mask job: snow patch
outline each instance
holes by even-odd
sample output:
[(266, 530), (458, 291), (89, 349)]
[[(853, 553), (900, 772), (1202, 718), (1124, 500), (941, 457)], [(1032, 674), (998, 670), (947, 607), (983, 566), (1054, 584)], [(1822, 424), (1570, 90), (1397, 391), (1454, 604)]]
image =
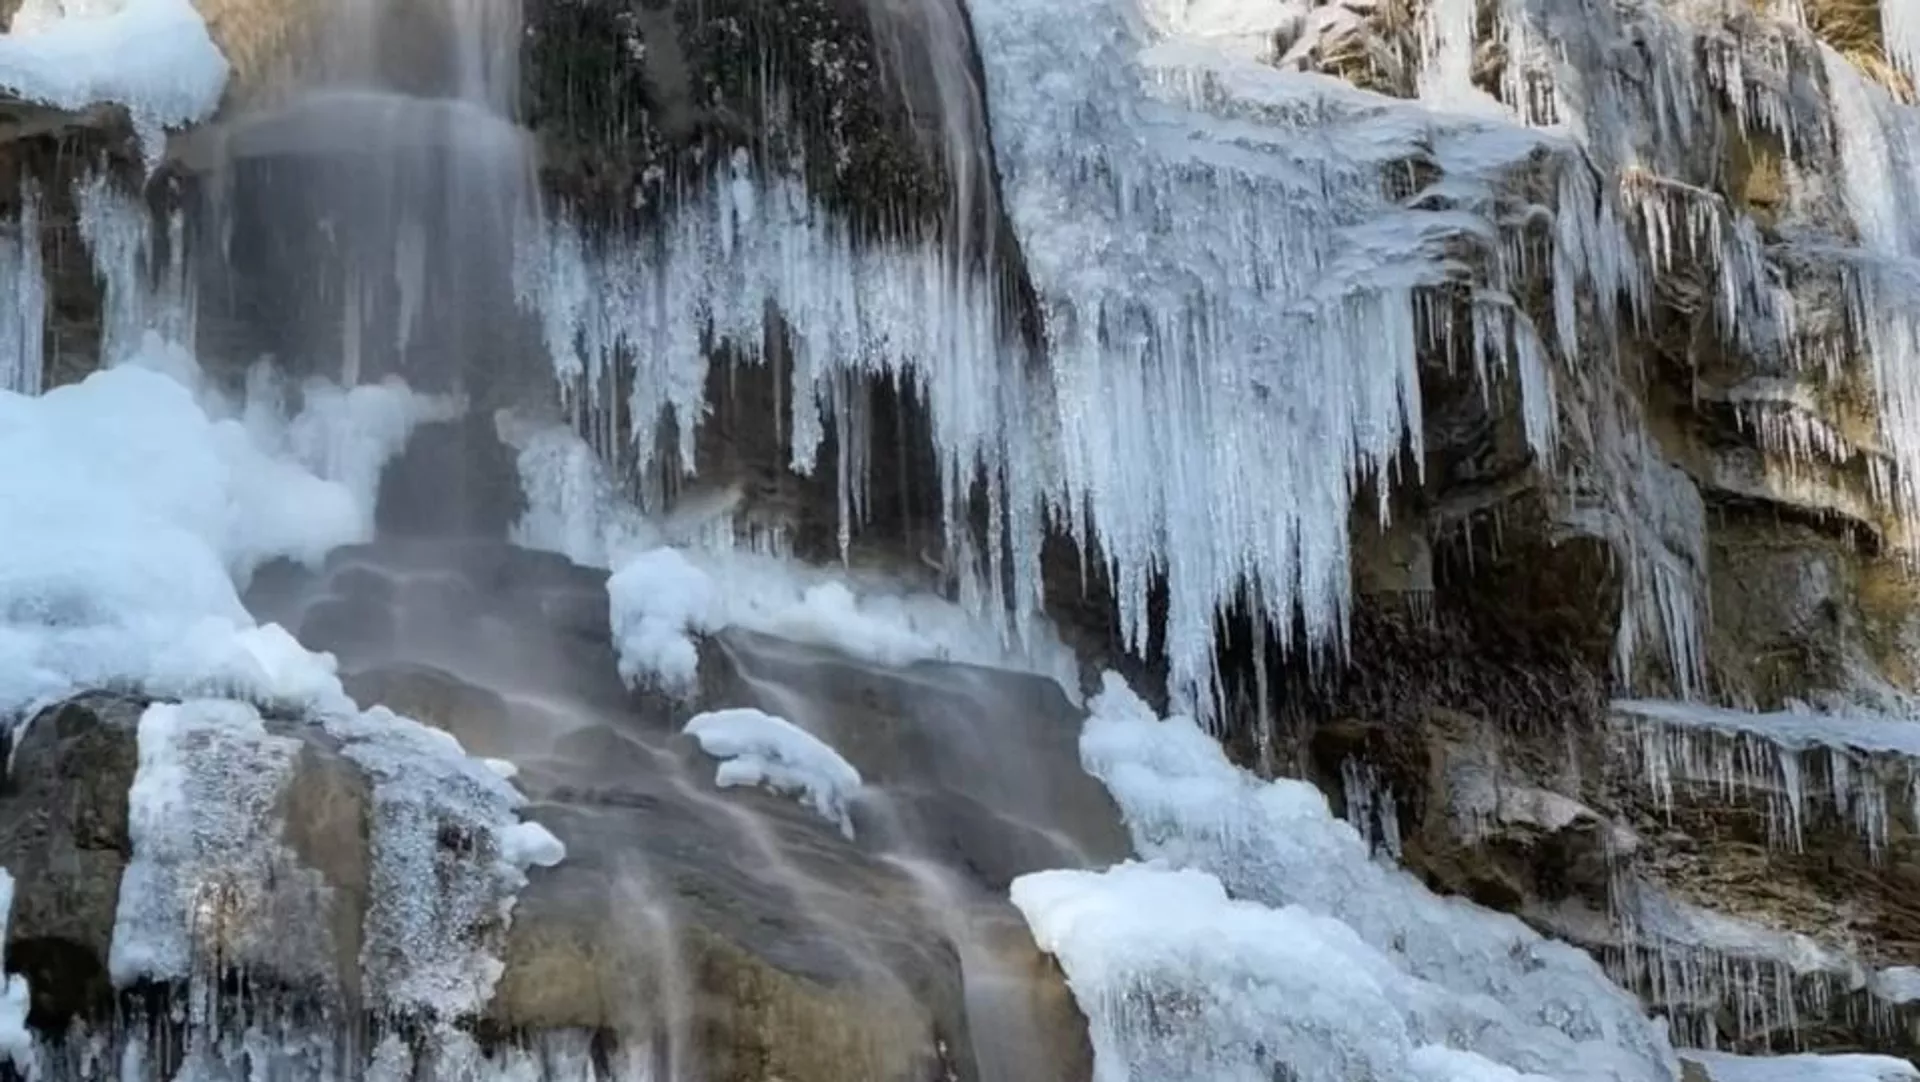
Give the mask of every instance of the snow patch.
[(19, 98), (74, 112), (104, 103), (125, 106), (152, 162), (159, 160), (165, 129), (207, 119), (218, 106), (231, 70), (197, 10), (186, 0), (26, 0), (13, 16), (9, 32), (0, 36), (0, 88)]
[[(1077, 998), (1103, 1034), (1102, 1079), (1210, 1078), (1205, 1072), (1169, 1071), (1213, 1046), (1227, 1051), (1230, 1078), (1264, 1078), (1261, 1034), (1297, 1024), (1312, 1032), (1323, 1012), (1332, 1032), (1303, 1037), (1310, 1054), (1292, 1066), (1302, 1079), (1344, 1079), (1356, 1058), (1378, 1064), (1382, 1077), (1394, 1077), (1418, 1047), (1437, 1043), (1519, 1072), (1549, 1075), (1565, 1082), (1670, 1082), (1678, 1068), (1664, 1031), (1583, 952), (1539, 936), (1517, 920), (1431, 893), (1403, 871), (1373, 860), (1361, 835), (1332, 815), (1321, 792), (1304, 781), (1263, 782), (1231, 765), (1220, 746), (1188, 717), (1161, 719), (1116, 676), (1108, 673), (1081, 737), (1082, 761), (1118, 802), (1138, 854), (1156, 863), (1142, 871), (1095, 873), (1042, 873), (1042, 883), (1080, 906), (1077, 910), (1032, 885), (1037, 876), (1016, 881), (1016, 898), (1042, 943), (1058, 946)], [(1299, 966), (1328, 987), (1291, 988), (1273, 965)], [(1189, 1019), (1184, 1036), (1154, 1017), (1178, 1006)], [(1255, 981), (1256, 995), (1229, 997), (1216, 991)], [(1452, 1070), (1458, 1059), (1429, 1054), (1430, 1070)], [(1152, 973), (1159, 990), (1147, 994), (1140, 973)], [(1182, 1039), (1195, 1046), (1182, 1052), (1162, 1045)]]
[(793, 794), (852, 839), (855, 833), (848, 810), (863, 783), (859, 772), (829, 745), (788, 721), (752, 708), (737, 708), (702, 713), (689, 720), (684, 729), (709, 756), (722, 760), (714, 780), (721, 788), (760, 785), (779, 792)]
[[(128, 362), (33, 398), (0, 390), (0, 460), (35, 464), (0, 474), (0, 638), (0, 716), (87, 687), (131, 686), (169, 697), (240, 697), (302, 706), (333, 685), (332, 659), (306, 652), (281, 629), (255, 627), (236, 593), (259, 564), (278, 556), (313, 563), (334, 547), (371, 537), (373, 484), (381, 463), (398, 450), (407, 426), (446, 409), (396, 387), (375, 388), (378, 399), (348, 397), (346, 406), (305, 413), (290, 420), (254, 399), (250, 413), (199, 385), (198, 366), (185, 350), (150, 333)], [(290, 428), (337, 452), (304, 465), (276, 434)]]

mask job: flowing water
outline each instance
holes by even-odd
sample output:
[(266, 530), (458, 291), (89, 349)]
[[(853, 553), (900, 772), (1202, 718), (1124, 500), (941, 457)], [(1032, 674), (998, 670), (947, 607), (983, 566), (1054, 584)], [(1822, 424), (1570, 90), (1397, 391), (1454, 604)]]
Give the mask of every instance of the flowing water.
[(279, 331), (264, 343), (285, 363), (354, 383), (402, 373), (415, 386), (480, 393), (512, 361), (512, 344), (524, 340), (508, 277), (515, 226), (535, 200), (533, 140), (515, 124), (521, 20), (520, 5), (499, 0), (435, 0), (417, 5), (351, 0), (328, 8), (311, 71), (296, 91), (193, 135), (182, 152), (210, 191), (220, 258), (206, 267), (215, 284), (210, 295), (239, 295), (253, 307), (275, 310)]
[[(515, 919), (538, 928), (584, 906), (595, 909), (600, 949), (632, 960), (617, 981), (597, 976), (592, 998), (622, 1005), (609, 1021), (661, 1080), (696, 1082), (715, 1071), (697, 1035), (736, 1024), (738, 989), (718, 985), (694, 960), (716, 934), (774, 966), (965, 1031), (976, 1077), (994, 1082), (1051, 1082), (1074, 1075), (1079, 1017), (1043, 964), (1006, 892), (1013, 877), (1045, 868), (1103, 866), (1126, 855), (1126, 840), (1111, 802), (1077, 762), (1078, 715), (1049, 681), (943, 664), (880, 670), (817, 648), (735, 631), (721, 636), (704, 695), (720, 707), (753, 706), (777, 713), (834, 745), (863, 773), (853, 840), (783, 796), (715, 788), (715, 763), (676, 731), (675, 714), (630, 693), (614, 675), (602, 574), (496, 542), (413, 539), (338, 551), (321, 574), (284, 569), (261, 577), (248, 601), (260, 619), (280, 621), (311, 647), (336, 653), (352, 692), (451, 729), (472, 754), (512, 762), (540, 820), (568, 845), (568, 860), (534, 879)], [(941, 993), (943, 943), (958, 954), (959, 987)], [(527, 995), (517, 988), (500, 990), (509, 1012)]]

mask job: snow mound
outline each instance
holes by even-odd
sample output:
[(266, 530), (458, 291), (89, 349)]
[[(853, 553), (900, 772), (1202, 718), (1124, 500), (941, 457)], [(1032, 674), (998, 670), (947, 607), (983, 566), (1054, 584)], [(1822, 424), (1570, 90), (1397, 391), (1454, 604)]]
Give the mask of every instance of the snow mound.
[(698, 669), (698, 651), (692, 636), (717, 630), (717, 586), (705, 572), (694, 566), (680, 550), (662, 547), (645, 552), (620, 568), (607, 582), (611, 623), (622, 677), (632, 684), (652, 684), (676, 694), (689, 694), (695, 687)]
[(750, 708), (737, 708), (703, 713), (689, 720), (684, 729), (709, 756), (722, 760), (714, 779), (720, 788), (761, 785), (782, 793), (794, 794), (829, 822), (835, 823), (849, 840), (855, 836), (848, 808), (862, 784), (860, 773), (830, 746), (787, 720)]
[[(1432, 894), (1404, 871), (1373, 861), (1361, 835), (1332, 815), (1321, 792), (1293, 779), (1263, 782), (1231, 765), (1220, 746), (1189, 717), (1161, 719), (1110, 672), (1081, 737), (1082, 761), (1117, 801), (1146, 870), (1042, 874), (1015, 883), (1015, 898), (1043, 944), (1056, 947), (1080, 1003), (1103, 1032), (1101, 1080), (1260, 1077), (1262, 1035), (1279, 1029), (1310, 1031), (1294, 1069), (1303, 1080), (1349, 1078), (1348, 1067), (1364, 1061), (1381, 1077), (1509, 1077), (1480, 1063), (1571, 1082), (1670, 1082), (1679, 1069), (1666, 1035), (1586, 954), (1539, 936), (1517, 920)], [(1229, 1056), (1227, 1074), (1194, 1075), (1172, 1070), (1212, 1044)], [(1190, 1037), (1161, 1032), (1161, 1012), (1197, 1010)], [(1214, 989), (1257, 980), (1258, 995), (1213, 998)], [(1426, 1045), (1444, 1045), (1459, 1054), (1424, 1053), (1417, 1069), (1410, 1058)], [(1048, 893), (1071, 881), (1077, 909)], [(1268, 972), (1278, 965), (1295, 966), (1310, 979)], [(1197, 1046), (1177, 1053), (1163, 1044), (1177, 1038)], [(1384, 997), (1386, 1012), (1365, 1006), (1369, 996)]]
[[(0, 460), (33, 465), (0, 474), (0, 655), (0, 717), (87, 687), (133, 686), (166, 697), (238, 697), (303, 707), (334, 684), (331, 658), (306, 652), (278, 627), (255, 627), (236, 592), (259, 565), (278, 556), (315, 563), (330, 549), (371, 536), (373, 485), (380, 465), (398, 449), (412, 423), (445, 410), (395, 385), (334, 407), (324, 392), (308, 397), (320, 408), (291, 419), (256, 400), (241, 412), (197, 384), (198, 369), (186, 351), (149, 334), (130, 361), (34, 398), (0, 391)], [(295, 454), (283, 432), (306, 433), (305, 445), (333, 449), (307, 463)]]
[(8, 33), (0, 36), (0, 88), (22, 99), (76, 112), (103, 103), (125, 106), (151, 160), (157, 160), (164, 130), (207, 119), (218, 107), (228, 79), (229, 64), (211, 38), (205, 22), (189, 0), (26, 0), (15, 13)]

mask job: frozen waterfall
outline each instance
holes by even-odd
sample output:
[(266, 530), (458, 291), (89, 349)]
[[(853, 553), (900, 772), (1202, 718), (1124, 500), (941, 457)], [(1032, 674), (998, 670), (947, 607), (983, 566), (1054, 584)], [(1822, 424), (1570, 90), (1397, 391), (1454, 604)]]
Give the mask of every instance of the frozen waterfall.
[[(1755, 0), (966, 0), (350, 0), (262, 13), (220, 0), (25, 0), (0, 45), (0, 157), (17, 152), (0, 214), (0, 704), (10, 771), (0, 796), (0, 1078), (759, 1082), (1651, 1082), (1914, 1078), (1884, 1056), (1736, 1056), (1842, 1044), (1846, 1011), (1895, 1051), (1919, 1022), (1900, 918), (1850, 908), (1912, 863), (1920, 817), (1919, 600), (1906, 600), (1920, 482), (1920, 14), (1891, 0), (1874, 9), (1872, 63), (1817, 37), (1820, 8)], [(1707, 907), (1725, 853), (1763, 917), (1835, 916), (1822, 940)], [(1774, 565), (1753, 504), (1828, 564)], [(1356, 708), (1321, 684), (1375, 666), (1395, 677)], [(1767, 619), (1830, 638), (1780, 648)]]

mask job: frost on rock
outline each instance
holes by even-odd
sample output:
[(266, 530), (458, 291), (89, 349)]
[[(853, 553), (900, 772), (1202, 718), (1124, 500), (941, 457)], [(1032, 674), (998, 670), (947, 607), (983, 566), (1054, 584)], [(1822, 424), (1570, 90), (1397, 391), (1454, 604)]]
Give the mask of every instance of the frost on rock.
[(26, 1024), (30, 1005), (29, 990), (25, 977), (5, 972), (5, 944), (10, 931), (10, 923), (15, 884), (13, 878), (6, 870), (0, 868), (0, 1054), (12, 1063), (15, 1069), (30, 1080), (35, 1077), (35, 1052), (32, 1035)]
[(501, 959), (517, 893), (525, 884), (527, 867), (552, 865), (564, 857), (564, 846), (540, 825), (518, 821), (523, 796), (482, 761), (468, 756), (452, 736), (377, 707), (364, 713), (342, 712), (324, 718), (326, 731), (341, 742), (343, 755), (363, 769), (372, 781), (370, 900), (360, 961), (363, 981), (379, 1010), (391, 1017), (412, 1019), (441, 1029), (484, 1009), (504, 968)]
[(721, 761), (714, 781), (719, 787), (760, 786), (796, 796), (850, 839), (855, 835), (849, 809), (863, 782), (858, 771), (826, 743), (784, 719), (750, 708), (736, 708), (702, 713), (689, 720), (683, 730), (710, 756)]
[(1662, 807), (1671, 810), (1677, 797), (1693, 789), (1721, 800), (1743, 799), (1765, 802), (1770, 837), (1774, 845), (1798, 851), (1804, 847), (1810, 814), (1817, 808), (1828, 809), (1855, 830), (1877, 860), (1885, 852), (1895, 811), (1913, 823), (1920, 819), (1920, 722), (1865, 713), (1818, 713), (1805, 709), (1752, 713), (1693, 704), (1646, 700), (1620, 700), (1613, 705), (1614, 724), (1621, 735), (1622, 767), (1631, 776), (1644, 779)]
[[(1405, 872), (1371, 859), (1365, 841), (1347, 824), (1333, 817), (1319, 791), (1308, 783), (1286, 780), (1264, 783), (1229, 764), (1220, 746), (1189, 718), (1161, 719), (1110, 673), (1081, 738), (1082, 762), (1116, 798), (1139, 854), (1222, 888), (1240, 904), (1261, 907), (1263, 912), (1309, 914), (1323, 936), (1357, 961), (1311, 969), (1318, 979), (1339, 980), (1334, 973), (1367, 972), (1386, 990), (1396, 1023), (1412, 1046), (1442, 1044), (1522, 1072), (1548, 1075), (1566, 1082), (1672, 1079), (1677, 1070), (1664, 1030), (1643, 1016), (1635, 999), (1612, 983), (1591, 956), (1540, 936), (1515, 919), (1432, 894)], [(1162, 979), (1173, 982), (1162, 1010), (1206, 993), (1221, 974), (1198, 966), (1173, 966)], [(1076, 975), (1072, 959), (1061, 958), (1089, 1015), (1118, 1010), (1125, 989)], [(1206, 1020), (1228, 1034), (1256, 1028), (1229, 1003)], [(1098, 965), (1121, 965), (1127, 936), (1114, 937), (1112, 951), (1093, 949)], [(1158, 916), (1170, 937), (1180, 934), (1170, 905), (1134, 906)], [(1043, 942), (1060, 940), (1055, 925), (1042, 921), (1035, 928)], [(1249, 958), (1268, 948), (1252, 942), (1235, 943)], [(1308, 1009), (1282, 995), (1283, 1009)]]
[(293, 984), (334, 990), (343, 975), (328, 971), (329, 945), (317, 940), (328, 926), (329, 887), (284, 846), (282, 800), (294, 773), (300, 741), (269, 734), (254, 707), (234, 701), (203, 700), (150, 705), (139, 722), (137, 771), (129, 793), (128, 829), (133, 852), (122, 878), (109, 962), (110, 976), (119, 987), (144, 979), (161, 983), (194, 979), (210, 959)]
[(0, 36), (0, 89), (19, 99), (75, 112), (106, 103), (126, 107), (151, 163), (158, 160), (165, 129), (204, 120), (219, 106), (230, 68), (190, 0), (26, 0), (15, 12), (8, 33)]

